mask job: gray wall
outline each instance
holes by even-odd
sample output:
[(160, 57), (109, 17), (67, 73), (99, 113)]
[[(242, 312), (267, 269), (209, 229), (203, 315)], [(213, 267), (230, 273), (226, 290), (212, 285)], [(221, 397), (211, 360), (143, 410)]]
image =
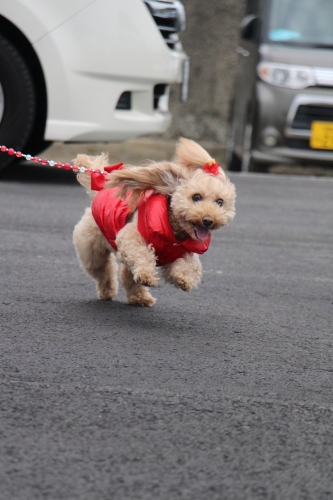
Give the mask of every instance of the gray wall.
[(179, 88), (172, 86), (170, 98), (170, 108), (173, 115), (173, 120), (169, 131), (165, 134), (165, 138), (172, 139), (181, 135), (196, 140), (206, 140), (224, 143), (226, 122), (238, 58), (236, 51), (238, 43), (238, 27), (244, 12), (244, 0), (182, 0), (186, 10), (187, 22), (187, 30), (180, 36), (185, 50), (191, 59), (190, 95), (186, 103), (179, 103)]

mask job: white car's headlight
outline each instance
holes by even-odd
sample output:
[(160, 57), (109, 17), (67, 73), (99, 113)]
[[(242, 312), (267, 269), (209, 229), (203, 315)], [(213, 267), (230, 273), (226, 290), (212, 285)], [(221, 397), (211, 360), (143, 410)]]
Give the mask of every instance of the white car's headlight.
[(314, 72), (311, 67), (303, 66), (286, 65), (271, 63), (260, 63), (257, 68), (258, 76), (264, 81), (272, 85), (293, 89), (303, 89), (315, 85), (316, 81)]

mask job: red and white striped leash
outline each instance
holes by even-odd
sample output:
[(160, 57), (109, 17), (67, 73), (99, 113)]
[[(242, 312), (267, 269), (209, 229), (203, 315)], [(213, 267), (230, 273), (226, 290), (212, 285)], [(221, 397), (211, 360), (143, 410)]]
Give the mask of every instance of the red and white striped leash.
[(112, 165), (104, 166), (102, 171), (96, 168), (96, 170), (82, 166), (73, 165), (68, 163), (57, 162), (53, 160), (42, 159), (36, 156), (33, 156), (29, 154), (24, 154), (18, 151), (16, 151), (12, 148), (8, 148), (4, 145), (0, 147), (0, 151), (7, 154), (11, 156), (15, 156), (18, 158), (22, 158), (28, 161), (32, 161), (35, 163), (39, 163), (46, 166), (56, 167), (60, 169), (63, 168), (68, 171), (70, 170), (76, 173), (78, 172), (82, 173), (87, 172), (91, 177), (91, 189), (98, 191), (103, 189), (106, 181), (109, 179), (109, 175), (113, 171), (118, 170), (123, 168), (123, 164), (122, 162)]
[(11, 156), (16, 156), (17, 158), (21, 158), (26, 160), (41, 164), (44, 166), (48, 166), (60, 168), (64, 168), (66, 170), (71, 170), (74, 172), (87, 172), (91, 173), (96, 171), (87, 168), (86, 167), (73, 165), (69, 163), (55, 162), (57, 161), (44, 159), (28, 154), (21, 153), (20, 151), (16, 151), (12, 148), (7, 148), (5, 145), (0, 146), (0, 151), (7, 154)]

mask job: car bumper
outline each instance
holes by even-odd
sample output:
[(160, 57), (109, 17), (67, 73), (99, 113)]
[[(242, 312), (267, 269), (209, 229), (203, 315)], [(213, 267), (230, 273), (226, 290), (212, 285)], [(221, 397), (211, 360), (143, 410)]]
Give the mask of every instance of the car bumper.
[[(145, 4), (140, 0), (123, 0), (119, 2), (111, 2), (107, 0), (98, 0), (33, 44), (40, 60), (44, 73), (47, 87), (48, 105), (45, 139), (63, 141), (120, 141), (141, 135), (164, 132), (170, 124), (171, 116), (168, 110), (168, 95), (163, 96), (163, 105), (154, 108), (153, 95), (155, 85), (181, 83), (183, 63), (187, 54), (168, 48)], [(131, 109), (125, 110), (116, 109), (118, 100), (124, 92), (131, 92)]]
[(273, 148), (269, 150), (263, 150), (253, 149), (251, 157), (255, 162), (262, 163), (288, 163), (292, 164), (299, 163), (324, 164), (333, 162), (333, 152), (313, 151), (299, 149), (283, 148)]
[[(311, 135), (311, 120), (305, 124), (295, 120), (299, 106), (305, 105), (333, 109), (333, 89), (312, 88), (301, 91), (275, 87), (262, 82), (257, 82), (256, 89), (256, 95), (257, 109), (255, 133), (251, 157), (257, 163), (298, 163), (324, 164), (333, 161), (333, 151), (312, 149), (309, 144)], [(269, 147), (265, 143), (265, 138), (269, 133), (276, 137), (276, 145)], [(313, 120), (321, 120), (314, 114)]]

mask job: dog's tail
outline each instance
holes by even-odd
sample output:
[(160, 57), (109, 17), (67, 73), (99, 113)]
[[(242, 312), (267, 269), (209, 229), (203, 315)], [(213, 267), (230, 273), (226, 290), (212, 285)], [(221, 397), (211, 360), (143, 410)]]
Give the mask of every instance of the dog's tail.
[[(74, 161), (74, 164), (79, 167), (82, 166), (96, 170), (104, 171), (104, 166), (108, 165), (108, 154), (104, 153), (98, 156), (91, 156), (83, 154), (79, 154)], [(78, 182), (85, 188), (88, 195), (92, 200), (97, 193), (97, 191), (91, 189), (91, 176), (88, 172), (84, 172), (77, 175)]]

